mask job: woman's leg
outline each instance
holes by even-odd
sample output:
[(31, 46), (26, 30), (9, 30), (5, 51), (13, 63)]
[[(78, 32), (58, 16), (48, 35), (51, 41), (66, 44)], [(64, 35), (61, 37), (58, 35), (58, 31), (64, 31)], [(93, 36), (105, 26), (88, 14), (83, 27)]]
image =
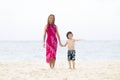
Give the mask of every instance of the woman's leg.
[(51, 69), (55, 68), (54, 67), (54, 59), (51, 59), (49, 63)]
[(53, 68), (55, 65), (55, 59), (53, 59)]
[(50, 69), (52, 67), (52, 63), (51, 65), (52, 61), (51, 59), (49, 62)]
[(55, 64), (55, 59), (52, 59), (52, 64), (51, 62), (52, 68), (54, 68)]

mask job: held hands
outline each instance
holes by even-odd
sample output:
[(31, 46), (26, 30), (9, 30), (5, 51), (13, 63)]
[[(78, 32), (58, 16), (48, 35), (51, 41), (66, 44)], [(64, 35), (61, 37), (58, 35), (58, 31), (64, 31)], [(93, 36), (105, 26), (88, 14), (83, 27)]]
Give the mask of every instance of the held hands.
[[(60, 45), (61, 47), (65, 47), (61, 42)], [(43, 46), (44, 49), (45, 47), (45, 43), (44, 42), (42, 46)]]
[(63, 46), (60, 42), (60, 46), (63, 47)]
[(60, 44), (61, 47), (67, 47), (61, 43)]
[[(42, 46), (43, 46), (44, 49), (45, 47), (45, 43), (44, 42)], [(63, 47), (65, 46), (60, 43), (60, 46)]]
[(65, 47), (64, 46), (61, 42), (60, 45), (61, 47)]

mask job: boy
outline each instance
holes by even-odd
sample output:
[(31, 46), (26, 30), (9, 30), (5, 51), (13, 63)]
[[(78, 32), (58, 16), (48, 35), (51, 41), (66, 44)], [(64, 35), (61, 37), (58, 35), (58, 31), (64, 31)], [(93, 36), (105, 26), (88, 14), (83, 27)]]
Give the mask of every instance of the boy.
[(73, 69), (75, 69), (75, 42), (80, 40), (73, 39), (73, 34), (70, 30), (66, 35), (67, 39), (68, 39), (65, 44), (65, 45), (62, 46), (64, 47), (68, 46), (68, 54), (67, 55), (69, 64), (69, 68), (72, 69), (71, 66), (72, 65), (73, 65)]

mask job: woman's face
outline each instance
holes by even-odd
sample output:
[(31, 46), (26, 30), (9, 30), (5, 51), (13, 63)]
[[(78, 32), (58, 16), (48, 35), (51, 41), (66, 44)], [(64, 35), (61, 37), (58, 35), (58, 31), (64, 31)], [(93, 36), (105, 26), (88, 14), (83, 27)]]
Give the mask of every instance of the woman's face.
[(49, 24), (53, 24), (54, 20), (54, 16), (50, 16), (48, 20), (49, 22)]

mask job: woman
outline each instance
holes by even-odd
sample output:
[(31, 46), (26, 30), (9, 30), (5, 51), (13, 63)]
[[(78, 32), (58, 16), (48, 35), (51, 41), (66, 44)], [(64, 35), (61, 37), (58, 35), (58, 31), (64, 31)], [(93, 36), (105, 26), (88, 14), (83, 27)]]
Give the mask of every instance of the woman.
[[(44, 41), (43, 47), (45, 47), (45, 39), (46, 41), (46, 62), (49, 63), (51, 69), (53, 69), (55, 65), (56, 55), (57, 48), (57, 44), (59, 40), (60, 47), (61, 46), (62, 46), (61, 42), (60, 37), (57, 26), (55, 24), (55, 17), (52, 13), (50, 16), (49, 14), (47, 25), (45, 27), (44, 32), (43, 43)], [(47, 34), (47, 40), (46, 37), (46, 32)], [(58, 40), (57, 42), (57, 37), (58, 39)]]

